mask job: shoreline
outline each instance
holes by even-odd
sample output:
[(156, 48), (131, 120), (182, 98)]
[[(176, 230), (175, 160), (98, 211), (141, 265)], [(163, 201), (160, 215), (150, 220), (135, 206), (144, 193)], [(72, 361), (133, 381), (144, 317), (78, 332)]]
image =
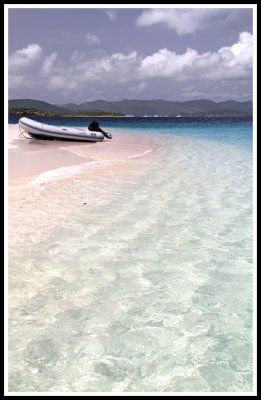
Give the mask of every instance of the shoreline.
[[(29, 118), (33, 116), (54, 117), (85, 117), (108, 118), (112, 118), (117, 117), (115, 118), (124, 117), (135, 117), (131, 115), (76, 115), (54, 114), (56, 115), (48, 114), (26, 114), (15, 114), (9, 113), (8, 116), (14, 116), (27, 117)], [(10, 124), (8, 125), (14, 125), (12, 124), (8, 123)]]
[(118, 128), (112, 132), (113, 138), (109, 140), (105, 138), (103, 142), (69, 142), (54, 140), (42, 140), (30, 138), (19, 138), (19, 124), (8, 124), (8, 186), (14, 186), (42, 182), (41, 177), (46, 176), (64, 178), (90, 167), (94, 168), (104, 166), (108, 167), (108, 164), (112, 164), (145, 156), (157, 150), (160, 147), (152, 141), (148, 139)]

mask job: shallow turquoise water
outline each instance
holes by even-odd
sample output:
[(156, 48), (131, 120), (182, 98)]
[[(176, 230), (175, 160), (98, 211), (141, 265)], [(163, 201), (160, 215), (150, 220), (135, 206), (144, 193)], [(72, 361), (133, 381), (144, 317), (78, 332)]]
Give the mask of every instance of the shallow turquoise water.
[(158, 127), (130, 128), (133, 134), (151, 137), (160, 147), (159, 151), (115, 166), (123, 169), (121, 175), (112, 167), (111, 173), (98, 178), (87, 170), (63, 180), (47, 179), (41, 183), (29, 185), (26, 191), (13, 193), (10, 203), (9, 228), (9, 391), (20, 392), (252, 392), (252, 363), (253, 247), (252, 174), (252, 122), (228, 121), (214, 121)]

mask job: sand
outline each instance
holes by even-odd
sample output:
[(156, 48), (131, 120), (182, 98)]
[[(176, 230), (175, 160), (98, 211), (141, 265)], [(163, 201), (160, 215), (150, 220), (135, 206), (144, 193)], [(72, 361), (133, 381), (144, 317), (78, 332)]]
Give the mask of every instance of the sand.
[(136, 157), (145, 156), (159, 147), (150, 140), (125, 131), (124, 133), (119, 129), (109, 129), (113, 136), (112, 140), (105, 138), (103, 142), (90, 143), (86, 142), (76, 142), (53, 140), (43, 140), (19, 137), (19, 127), (17, 123), (16, 125), (8, 125), (8, 185), (19, 185), (29, 183), (36, 180), (39, 175), (49, 171), (60, 169), (64, 167), (77, 166), (89, 163), (100, 165), (94, 161), (117, 161), (131, 159)]

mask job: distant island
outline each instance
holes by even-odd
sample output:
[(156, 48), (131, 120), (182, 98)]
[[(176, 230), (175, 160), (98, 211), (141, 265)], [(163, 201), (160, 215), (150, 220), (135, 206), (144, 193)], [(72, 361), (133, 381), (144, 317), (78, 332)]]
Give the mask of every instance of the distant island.
[(14, 108), (10, 107), (8, 111), (10, 116), (11, 115), (31, 115), (52, 116), (83, 116), (81, 117), (88, 116), (100, 117), (103, 116), (113, 116), (111, 117), (120, 116), (125, 116), (125, 114), (119, 113), (114, 113), (102, 111), (86, 112), (63, 112), (46, 111), (35, 108), (20, 108), (18, 107)]
[(240, 102), (232, 100), (228, 101), (216, 102), (205, 99), (177, 102), (161, 100), (132, 100), (127, 99), (118, 101), (111, 101), (99, 100), (81, 103), (82, 104), (68, 103), (61, 105), (54, 105), (43, 101), (31, 99), (14, 99), (9, 101), (9, 114), (57, 115), (70, 116), (138, 116), (142, 116), (174, 117), (178, 116), (203, 117), (252, 117), (253, 111), (253, 106), (252, 101)]

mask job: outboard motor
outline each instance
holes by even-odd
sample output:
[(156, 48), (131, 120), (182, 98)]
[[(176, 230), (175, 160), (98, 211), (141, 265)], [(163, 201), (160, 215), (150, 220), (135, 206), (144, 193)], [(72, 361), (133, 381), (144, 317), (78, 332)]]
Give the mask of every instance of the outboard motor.
[(101, 132), (106, 138), (112, 139), (112, 135), (109, 133), (104, 132), (100, 127), (98, 122), (97, 121), (93, 121), (89, 124), (88, 129), (91, 131)]

